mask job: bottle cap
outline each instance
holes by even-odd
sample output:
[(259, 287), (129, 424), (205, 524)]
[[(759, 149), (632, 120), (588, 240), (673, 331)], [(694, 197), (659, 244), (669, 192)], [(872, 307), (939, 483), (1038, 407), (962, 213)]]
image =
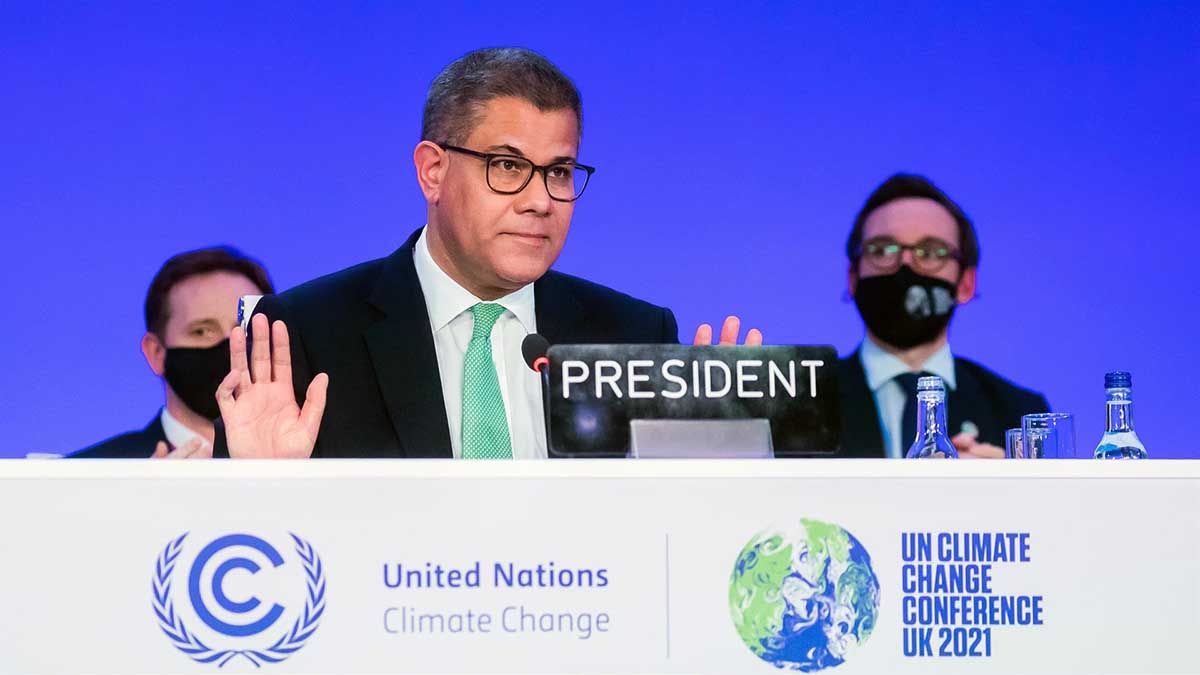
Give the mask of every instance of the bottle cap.
[(1132, 384), (1131, 374), (1126, 371), (1114, 371), (1105, 374), (1105, 388), (1131, 388)]
[(944, 392), (944, 385), (942, 379), (936, 376), (927, 376), (918, 378), (917, 388), (917, 392), (932, 391)]

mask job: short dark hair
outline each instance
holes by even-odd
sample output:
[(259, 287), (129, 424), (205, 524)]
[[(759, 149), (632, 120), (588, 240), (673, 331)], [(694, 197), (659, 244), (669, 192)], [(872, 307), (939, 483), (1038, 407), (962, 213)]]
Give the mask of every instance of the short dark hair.
[(431, 83), (424, 108), (421, 139), (438, 143), (463, 144), (478, 123), (481, 110), (492, 99), (508, 96), (525, 99), (542, 111), (569, 109), (575, 113), (580, 136), (582, 132), (582, 105), (579, 90), (556, 66), (540, 54), (524, 48), (488, 48), (470, 52), (448, 65)]
[(227, 271), (242, 275), (256, 285), (263, 294), (275, 293), (265, 268), (258, 262), (230, 246), (217, 246), (180, 253), (167, 260), (155, 275), (148, 289), (144, 306), (146, 331), (162, 336), (170, 314), (168, 299), (169, 292), (176, 285), (186, 279), (197, 275), (219, 271)]
[(871, 193), (857, 215), (846, 244), (846, 254), (853, 263), (857, 263), (861, 252), (864, 224), (871, 212), (888, 203), (905, 198), (924, 198), (932, 200), (946, 209), (956, 221), (959, 230), (961, 261), (963, 269), (978, 267), (980, 256), (980, 247), (974, 224), (961, 207), (924, 175), (897, 173), (886, 180)]

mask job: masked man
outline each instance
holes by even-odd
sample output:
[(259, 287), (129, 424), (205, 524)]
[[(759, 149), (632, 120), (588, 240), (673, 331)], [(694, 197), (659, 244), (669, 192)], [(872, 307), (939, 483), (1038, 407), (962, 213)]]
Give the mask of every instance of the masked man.
[(948, 433), (962, 457), (1003, 457), (1004, 430), (1020, 426), (1021, 415), (1049, 410), (1043, 395), (1017, 386), (975, 362), (954, 356), (948, 342), (948, 327), (957, 306), (967, 303), (975, 296), (980, 250), (975, 228), (960, 206), (923, 176), (899, 174), (888, 179), (870, 195), (857, 216), (847, 242), (850, 292), (865, 324), (865, 337), (858, 349), (839, 363), (839, 382), (842, 418), (841, 451), (844, 456), (903, 457), (916, 435), (916, 384), (919, 376), (938, 375), (946, 384)]
[(72, 457), (90, 458), (211, 457), (214, 437), (214, 420), (220, 415), (214, 393), (229, 370), (231, 329), (237, 324), (238, 304), (240, 296), (274, 293), (266, 270), (257, 262), (226, 246), (181, 253), (169, 259), (153, 278), (145, 300), (145, 329), (140, 348), (151, 371), (162, 380), (166, 403), (142, 430), (124, 433), (75, 453)]

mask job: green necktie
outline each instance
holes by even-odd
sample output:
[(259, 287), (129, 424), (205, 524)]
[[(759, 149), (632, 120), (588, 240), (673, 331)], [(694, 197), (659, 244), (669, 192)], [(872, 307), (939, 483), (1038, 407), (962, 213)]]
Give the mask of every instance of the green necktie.
[(473, 319), (473, 332), (465, 355), (463, 382), (461, 439), (461, 455), (463, 459), (512, 459), (511, 443), (500, 386), (492, 356), (491, 332), (495, 323), (505, 310), (503, 306), (493, 303), (478, 303), (471, 308)]

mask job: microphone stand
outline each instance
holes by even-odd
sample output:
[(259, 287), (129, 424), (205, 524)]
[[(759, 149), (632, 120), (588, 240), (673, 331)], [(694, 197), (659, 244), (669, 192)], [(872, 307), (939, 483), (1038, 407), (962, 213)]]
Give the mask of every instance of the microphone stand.
[(548, 457), (553, 457), (551, 438), (550, 415), (550, 367), (548, 357), (542, 356), (535, 360), (533, 365), (539, 373), (541, 380), (543, 411), (543, 418)]

